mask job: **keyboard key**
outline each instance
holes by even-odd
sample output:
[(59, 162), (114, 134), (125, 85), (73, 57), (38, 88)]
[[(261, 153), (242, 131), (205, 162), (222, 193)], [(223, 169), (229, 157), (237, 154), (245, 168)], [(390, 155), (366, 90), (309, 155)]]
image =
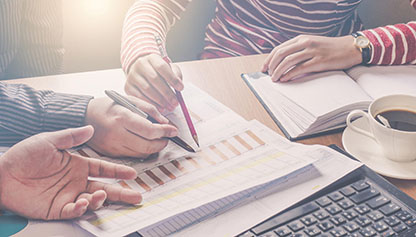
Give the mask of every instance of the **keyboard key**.
[(350, 196), (355, 193), (355, 190), (351, 187), (349, 186), (347, 186), (341, 189), (340, 190), (340, 191), (343, 195), (348, 197), (349, 196)]
[(372, 226), (373, 229), (380, 233), (383, 232), (389, 228), (389, 226), (384, 223), (385, 222), (379, 221), (375, 223)]
[(292, 237), (307, 237), (305, 234), (301, 233), (295, 233), (297, 234), (293, 234)]
[(373, 211), (367, 214), (367, 215), (370, 219), (374, 221), (378, 221), (384, 217), (384, 216), (381, 212), (377, 211)]
[(344, 198), (342, 194), (340, 192), (336, 191), (332, 193), (328, 195), (327, 195), (332, 201), (337, 202), (342, 199)]
[(355, 220), (357, 223), (358, 224), (363, 227), (367, 226), (367, 225), (371, 224), (371, 220), (365, 216), (360, 216), (355, 219)]
[(253, 228), (252, 230), (255, 234), (259, 235), (259, 234), (274, 228), (276, 228), (298, 218), (309, 214), (318, 210), (319, 210), (319, 206), (315, 203), (311, 202), (295, 208), (284, 213), (280, 215), (276, 216), (265, 222)]
[(399, 225), (394, 227), (393, 226), (393, 230), (397, 233), (403, 232), (404, 231), (408, 229), (408, 227), (406, 225), (402, 224)]
[(347, 224), (343, 225), (344, 229), (345, 229), (349, 232), (351, 233), (359, 229), (360, 229), (359, 225), (353, 222), (348, 222), (350, 223), (345, 223)]
[(275, 232), (271, 231), (269, 232), (268, 232), (264, 234), (260, 235), (260, 237), (279, 237)]
[(395, 204), (393, 203), (389, 203), (391, 204), (388, 204), (384, 206), (379, 209), (383, 214), (388, 216), (395, 213), (396, 212), (398, 212), (401, 208)]
[(400, 210), (397, 214), (396, 212), (396, 217), (398, 217), (401, 221), (405, 221), (414, 217), (408, 212), (403, 210), (401, 212)]
[(335, 215), (341, 212), (343, 210), (337, 206), (333, 204), (325, 208), (327, 212), (331, 214), (331, 215)]
[(314, 216), (310, 215), (308, 216), (307, 216), (303, 218), (301, 218), (302, 223), (307, 226), (309, 226), (314, 224), (318, 221), (317, 220)]
[(378, 234), (382, 237), (390, 237), (397, 236), (396, 232), (394, 232), (394, 231), (390, 229), (382, 233), (380, 233)]
[(346, 219), (343, 216), (339, 215), (334, 217), (333, 217), (329, 219), (334, 225), (338, 226), (342, 224), (346, 223)]
[(370, 208), (368, 206), (364, 205), (359, 205), (361, 206), (354, 207), (354, 210), (361, 215), (363, 215), (369, 212), (370, 212)]
[(319, 221), (320, 219), (320, 221), (325, 219), (329, 217), (329, 215), (326, 211), (321, 210), (321, 211), (316, 212), (313, 214)]
[(359, 204), (364, 202), (370, 199), (379, 195), (379, 192), (373, 189), (370, 189), (357, 193), (351, 196), (350, 199), (355, 203)]
[(405, 221), (405, 224), (410, 227), (412, 227), (416, 225), (416, 218), (412, 218), (412, 219)]
[(304, 228), (305, 227), (301, 222), (297, 220), (298, 221), (295, 221), (287, 225), (292, 231), (296, 232)]
[(330, 231), (330, 233), (335, 237), (342, 237), (347, 235), (348, 233), (344, 230), (340, 228), (336, 228)]
[(364, 180), (360, 180), (356, 182), (351, 185), (353, 188), (359, 192), (366, 189), (370, 187), (370, 185), (366, 182)]
[(346, 211), (343, 213), (342, 214), (346, 219), (350, 221), (357, 217), (358, 215), (355, 211), (351, 210), (347, 211)]
[(367, 205), (373, 209), (376, 209), (390, 202), (390, 200), (383, 196), (379, 196), (379, 197), (374, 198), (366, 202)]
[(331, 201), (328, 197), (324, 196), (325, 197), (322, 197), (316, 200), (316, 203), (322, 207), (325, 207), (331, 204), (332, 203)]
[(310, 227), (304, 230), (304, 231), (307, 235), (312, 237), (313, 236), (317, 236), (322, 233), (321, 232), (317, 227)]
[(280, 228), (276, 230), (275, 231), (276, 234), (280, 237), (284, 237), (290, 235), (292, 232), (288, 229), (290, 228), (285, 227), (281, 227), (283, 228)]
[(317, 225), (321, 230), (325, 232), (333, 228), (334, 227), (332, 223), (331, 225), (331, 223), (327, 221), (324, 221), (322, 222)]
[(367, 227), (365, 228), (364, 228), (359, 231), (361, 235), (366, 236), (364, 237), (368, 237), (375, 236), (377, 234), (376, 231), (375, 231), (372, 229), (368, 227)]
[(400, 224), (400, 220), (396, 217), (395, 216), (391, 216), (391, 217), (386, 218), (385, 217), (384, 222), (387, 224), (392, 227), (397, 225)]
[(343, 201), (339, 201), (337, 204), (342, 208), (345, 210), (346, 210), (354, 206), (354, 205), (351, 201), (347, 200), (341, 200)]

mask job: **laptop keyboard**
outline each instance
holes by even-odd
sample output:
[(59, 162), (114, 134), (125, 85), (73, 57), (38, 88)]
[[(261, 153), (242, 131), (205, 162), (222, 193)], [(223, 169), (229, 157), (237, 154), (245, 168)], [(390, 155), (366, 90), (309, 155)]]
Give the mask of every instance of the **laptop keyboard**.
[(363, 179), (347, 185), (319, 198), (275, 216), (243, 233), (238, 237), (250, 237), (255, 236), (272, 237), (293, 236), (298, 237), (323, 236), (339, 237), (346, 236), (416, 236), (415, 234), (409, 235), (409, 230), (414, 230), (416, 227), (416, 212), (408, 208), (392, 196), (378, 188), (367, 179)]

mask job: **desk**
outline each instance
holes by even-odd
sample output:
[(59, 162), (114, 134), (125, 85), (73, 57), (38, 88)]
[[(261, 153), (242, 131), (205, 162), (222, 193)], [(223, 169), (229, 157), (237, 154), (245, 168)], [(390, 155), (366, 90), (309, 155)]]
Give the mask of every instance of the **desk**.
[[(281, 134), (283, 134), (244, 82), (240, 76), (241, 73), (259, 71), (266, 55), (255, 55), (249, 56), (198, 61), (182, 62), (178, 64), (182, 70), (184, 80), (191, 82), (248, 120), (256, 119)], [(104, 96), (104, 89), (110, 88), (122, 92), (125, 81), (124, 74), (121, 69), (108, 70), (52, 76), (37, 78), (20, 79), (7, 81), (11, 83), (24, 83), (39, 89), (50, 89), (60, 92), (80, 94), (88, 94), (96, 96)], [(323, 145), (336, 144), (342, 148), (341, 138), (343, 133), (338, 133), (299, 141), (305, 144), (321, 144)], [(387, 179), (413, 198), (416, 199), (416, 181), (400, 180), (389, 178)]]

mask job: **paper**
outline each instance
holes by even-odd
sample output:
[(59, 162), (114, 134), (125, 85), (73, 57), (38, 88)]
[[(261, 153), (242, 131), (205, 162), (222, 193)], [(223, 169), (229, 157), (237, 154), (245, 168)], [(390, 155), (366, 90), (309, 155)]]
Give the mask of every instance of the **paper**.
[(302, 172), (297, 172), (285, 181), (270, 188), (269, 195), (265, 193), (260, 194), (247, 200), (246, 204), (237, 207), (203, 222), (199, 223), (176, 234), (174, 236), (187, 237), (199, 236), (203, 233), (209, 233), (210, 236), (235, 236), (298, 202), (307, 197), (319, 191), (363, 165), (361, 163), (354, 161), (331, 149), (320, 145), (309, 146), (283, 141), (287, 143), (287, 149), (300, 155), (311, 156), (316, 160), (312, 166), (302, 169)]
[[(237, 123), (217, 134), (220, 138), (214, 143), (207, 144), (195, 155), (187, 155), (169, 159), (169, 163), (163, 164), (164, 169), (156, 166), (140, 173), (135, 181), (124, 181), (121, 185), (132, 189), (139, 190), (143, 193), (144, 202), (138, 206), (111, 205), (84, 216), (78, 223), (93, 234), (103, 236), (111, 236), (124, 235), (156, 224), (165, 228), (162, 236), (166, 235), (170, 225), (162, 222), (169, 218), (196, 208), (193, 218), (181, 219), (183, 223), (169, 229), (174, 232), (204, 219), (233, 206), (245, 198), (250, 196), (257, 192), (261, 185), (277, 180), (311, 163), (312, 159), (296, 157), (274, 145), (272, 145), (278, 135), (256, 121), (250, 123)], [(206, 210), (198, 208), (207, 204), (212, 204), (207, 206)], [(158, 236), (157, 232), (153, 231), (151, 236)]]

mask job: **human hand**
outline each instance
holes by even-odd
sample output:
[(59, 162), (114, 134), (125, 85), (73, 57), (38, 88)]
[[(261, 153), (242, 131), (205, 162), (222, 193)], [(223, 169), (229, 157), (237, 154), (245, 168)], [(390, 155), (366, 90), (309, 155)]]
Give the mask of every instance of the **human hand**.
[(119, 201), (134, 204), (141, 203), (141, 196), (139, 192), (94, 181), (88, 181), (88, 176), (122, 179), (134, 179), (137, 174), (133, 168), (68, 153), (65, 149), (80, 145), (90, 139), (94, 131), (90, 125), (82, 128), (68, 129), (55, 132), (38, 134), (22, 141), (11, 148), (0, 157), (0, 207), (30, 218), (49, 220), (76, 218), (84, 214), (87, 209), (94, 210), (98, 209), (106, 199), (113, 201)]
[(178, 104), (175, 94), (171, 87), (179, 91), (183, 90), (184, 86), (182, 82), (182, 74), (178, 66), (174, 64), (168, 64), (160, 55), (154, 54), (150, 54), (138, 58), (131, 67), (127, 75), (127, 80), (125, 86), (125, 92), (130, 95), (143, 99), (153, 104), (161, 111), (167, 109), (172, 111)]
[(169, 124), (167, 119), (160, 114), (155, 107), (142, 100), (130, 96), (127, 98), (143, 111), (157, 120), (161, 124), (155, 124), (123, 107), (117, 104), (110, 99), (105, 97), (91, 100), (88, 106), (86, 114), (86, 123), (94, 126), (95, 132), (92, 138), (87, 144), (99, 153), (113, 157), (132, 157), (145, 158), (152, 154), (160, 151), (167, 145), (168, 140), (163, 137), (173, 137), (178, 135), (177, 128)]
[(314, 36), (306, 35), (301, 35), (287, 41), (276, 47), (272, 51), (268, 56), (265, 61), (262, 68), (262, 72), (268, 72), (273, 81), (289, 81), (301, 75), (314, 72), (343, 69), (349, 68), (362, 62), (362, 57), (360, 52), (354, 45), (354, 40), (353, 36), (333, 37)]

